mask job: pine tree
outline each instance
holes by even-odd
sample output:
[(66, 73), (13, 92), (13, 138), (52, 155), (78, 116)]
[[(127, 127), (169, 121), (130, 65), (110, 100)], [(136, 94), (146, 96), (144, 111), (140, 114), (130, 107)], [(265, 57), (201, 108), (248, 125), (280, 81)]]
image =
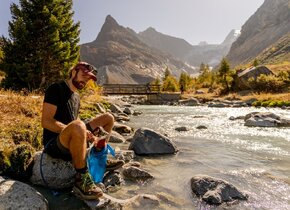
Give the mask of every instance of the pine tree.
[(1, 37), (0, 38), (0, 62), (1, 62), (4, 56), (3, 49), (2, 51), (3, 45), (3, 41)]
[(188, 89), (189, 84), (191, 79), (189, 75), (187, 73), (183, 72), (180, 74), (179, 83), (179, 88), (182, 94), (185, 90), (186, 92)]
[(164, 81), (168, 78), (167, 77), (171, 75), (171, 73), (168, 66), (166, 66), (166, 69), (165, 69), (163, 81)]
[(78, 47), (80, 29), (79, 28), (79, 23), (73, 23), (72, 0), (19, 0), (19, 6), (13, 3), (11, 6), (12, 20), (9, 24), (9, 33), (10, 39), (4, 38), (4, 42), (3, 51), (5, 55), (1, 66), (7, 75), (4, 81), (3, 87), (15, 89), (27, 88), (31, 90), (40, 88), (44, 88), (51, 83), (63, 78), (68, 74), (69, 69), (79, 58), (79, 45)]
[(219, 75), (223, 84), (224, 84), (226, 89), (225, 90), (227, 93), (229, 90), (229, 85), (227, 79), (227, 75), (228, 75), (230, 71), (230, 67), (229, 64), (225, 58), (223, 58), (220, 65), (219, 71)]
[(171, 75), (167, 76), (166, 80), (164, 80), (162, 88), (163, 91), (175, 92), (178, 91), (178, 83), (176, 79), (176, 78)]
[(252, 65), (255, 67), (257, 67), (259, 65), (259, 61), (256, 59), (254, 60)]

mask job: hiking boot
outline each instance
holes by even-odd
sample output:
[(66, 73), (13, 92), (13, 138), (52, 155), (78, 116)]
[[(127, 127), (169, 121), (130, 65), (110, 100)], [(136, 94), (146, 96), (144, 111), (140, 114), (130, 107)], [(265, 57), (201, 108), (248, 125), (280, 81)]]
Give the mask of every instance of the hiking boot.
[(76, 194), (78, 196), (82, 199), (86, 200), (90, 200), (97, 199), (103, 196), (103, 193), (101, 189), (95, 185), (93, 180), (89, 172), (87, 172), (83, 174), (79, 173), (76, 174), (75, 184), (74, 185), (73, 190)]
[(110, 159), (108, 159), (106, 163), (106, 171), (111, 171), (116, 170), (124, 165), (126, 163), (122, 160)]

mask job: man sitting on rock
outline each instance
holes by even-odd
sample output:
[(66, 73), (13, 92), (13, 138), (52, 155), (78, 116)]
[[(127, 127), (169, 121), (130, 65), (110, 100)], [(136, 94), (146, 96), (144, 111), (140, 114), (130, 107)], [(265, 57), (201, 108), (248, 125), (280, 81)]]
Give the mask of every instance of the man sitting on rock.
[[(45, 93), (41, 121), (43, 129), (43, 142), (45, 147), (44, 152), (54, 158), (59, 158), (68, 161), (72, 161), (76, 171), (75, 183), (73, 190), (76, 193), (83, 199), (97, 199), (103, 195), (103, 193), (101, 189), (95, 185), (90, 174), (89, 174), (86, 162), (86, 151), (88, 143), (89, 142), (96, 146), (101, 139), (94, 135), (94, 130), (100, 130), (96, 128), (101, 127), (110, 134), (112, 130), (114, 122), (114, 118), (111, 114), (107, 113), (100, 115), (86, 123), (86, 124), (78, 118), (80, 103), (80, 98), (77, 91), (83, 89), (90, 79), (97, 81), (97, 71), (93, 66), (85, 62), (80, 62), (70, 70), (70, 78), (59, 83), (55, 83), (48, 87)], [(119, 168), (124, 162), (122, 161), (111, 161), (109, 168)], [(109, 140), (109, 134), (106, 138), (106, 142)]]

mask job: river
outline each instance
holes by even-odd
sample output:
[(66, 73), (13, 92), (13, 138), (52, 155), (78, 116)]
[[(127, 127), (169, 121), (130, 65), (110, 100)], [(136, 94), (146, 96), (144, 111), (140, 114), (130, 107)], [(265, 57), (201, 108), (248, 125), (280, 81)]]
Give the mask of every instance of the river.
[[(198, 174), (203, 174), (223, 179), (233, 184), (240, 189), (247, 192), (249, 196), (249, 200), (230, 207), (228, 209), (290, 209), (290, 187), (289, 183), (290, 165), (290, 128), (272, 128), (246, 127), (243, 120), (229, 121), (230, 116), (242, 116), (254, 111), (270, 111), (282, 116), (290, 118), (290, 111), (281, 109), (251, 108), (209, 108), (205, 106), (189, 107), (179, 106), (141, 105), (132, 108), (144, 113), (139, 116), (133, 116), (127, 124), (134, 128), (147, 127), (166, 135), (175, 142), (180, 151), (176, 155), (155, 157), (139, 157), (142, 167), (151, 173), (156, 178), (151, 182), (144, 184), (128, 186), (111, 195), (122, 198), (131, 197), (137, 193), (163, 194), (172, 199), (173, 203), (169, 202), (159, 208), (166, 209), (222, 209), (218, 207), (210, 207), (202, 205), (198, 200), (192, 196), (189, 182), (191, 177)], [(186, 126), (190, 131), (180, 132), (176, 131), (175, 127)], [(201, 125), (206, 126), (208, 129), (196, 129)]]

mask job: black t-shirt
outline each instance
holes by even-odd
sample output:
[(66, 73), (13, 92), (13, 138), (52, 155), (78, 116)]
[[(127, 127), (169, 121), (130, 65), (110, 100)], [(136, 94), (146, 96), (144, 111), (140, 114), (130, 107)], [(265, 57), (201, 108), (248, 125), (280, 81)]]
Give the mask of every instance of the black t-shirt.
[[(47, 103), (57, 106), (57, 109), (55, 114), (54, 119), (63, 123), (63, 124), (67, 124), (76, 119), (77, 119), (79, 111), (80, 105), (80, 98), (78, 94), (72, 91), (64, 81), (59, 83), (55, 83), (48, 87), (46, 91), (45, 90), (44, 102)], [(46, 145), (50, 139), (57, 136), (59, 134), (44, 128), (43, 131), (43, 141), (44, 145)]]

